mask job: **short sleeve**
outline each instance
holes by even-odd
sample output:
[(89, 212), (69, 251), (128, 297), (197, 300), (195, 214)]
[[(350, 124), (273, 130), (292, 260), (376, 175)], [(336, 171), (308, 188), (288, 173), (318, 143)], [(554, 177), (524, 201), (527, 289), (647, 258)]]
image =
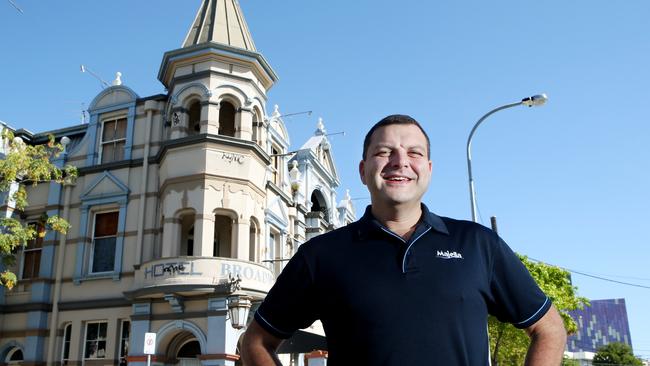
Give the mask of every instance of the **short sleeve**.
[(266, 297), (254, 315), (256, 322), (270, 333), (282, 339), (289, 338), (296, 330), (308, 327), (317, 319), (317, 313), (315, 307), (313, 281), (301, 246), (294, 256), (290, 259)]
[(536, 283), (523, 263), (502, 239), (497, 239), (493, 247), (493, 261), (490, 282), (491, 299), (488, 304), (488, 309), (491, 314), (497, 317), (500, 321), (512, 323), (516, 328), (527, 328), (543, 317), (551, 306), (551, 301), (543, 292)]

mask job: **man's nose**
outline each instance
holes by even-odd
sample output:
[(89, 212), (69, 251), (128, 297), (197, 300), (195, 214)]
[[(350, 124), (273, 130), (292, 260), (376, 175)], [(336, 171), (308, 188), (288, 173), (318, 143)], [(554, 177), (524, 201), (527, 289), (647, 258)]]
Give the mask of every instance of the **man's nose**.
[(391, 155), (391, 165), (395, 167), (404, 167), (409, 165), (408, 156), (408, 154), (404, 151), (400, 149), (395, 149)]

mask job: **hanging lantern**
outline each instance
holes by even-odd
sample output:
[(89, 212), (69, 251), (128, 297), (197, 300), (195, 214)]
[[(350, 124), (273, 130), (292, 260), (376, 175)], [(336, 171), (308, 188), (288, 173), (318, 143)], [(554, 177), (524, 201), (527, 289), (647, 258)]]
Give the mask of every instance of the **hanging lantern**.
[(228, 310), (232, 327), (236, 329), (241, 329), (245, 327), (247, 322), (249, 311), (252, 304), (250, 300), (250, 297), (242, 295), (234, 295), (229, 297), (228, 298)]

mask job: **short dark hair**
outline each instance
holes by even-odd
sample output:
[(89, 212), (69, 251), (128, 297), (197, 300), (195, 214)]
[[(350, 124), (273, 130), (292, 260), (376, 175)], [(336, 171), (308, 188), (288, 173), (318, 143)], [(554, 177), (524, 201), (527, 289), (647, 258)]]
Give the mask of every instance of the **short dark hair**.
[(364, 161), (366, 158), (368, 149), (371, 142), (372, 136), (375, 131), (382, 127), (399, 124), (402, 125), (413, 125), (417, 126), (426, 138), (427, 146), (427, 158), (430, 159), (430, 141), (429, 137), (421, 125), (413, 118), (407, 115), (394, 114), (385, 117), (374, 125), (368, 132), (364, 139), (362, 157)]

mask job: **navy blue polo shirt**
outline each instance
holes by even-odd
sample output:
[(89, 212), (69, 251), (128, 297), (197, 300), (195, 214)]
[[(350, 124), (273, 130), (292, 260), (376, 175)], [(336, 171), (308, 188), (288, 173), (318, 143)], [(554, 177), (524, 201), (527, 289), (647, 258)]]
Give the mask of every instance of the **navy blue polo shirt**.
[(423, 215), (410, 240), (406, 241), (379, 223), (372, 215), (369, 206), (361, 220), (347, 226), (316, 237), (301, 246), (282, 272), (255, 315), (256, 321), (271, 334), (281, 338), (289, 338), (295, 330), (307, 327), (317, 319), (321, 320), (327, 337), (329, 365), (489, 365), (489, 346), (487, 332), (487, 315), (491, 314), (520, 328), (531, 326), (548, 311), (552, 303), (536, 284), (519, 258), (492, 230), (471, 222), (439, 217), (422, 205)]

